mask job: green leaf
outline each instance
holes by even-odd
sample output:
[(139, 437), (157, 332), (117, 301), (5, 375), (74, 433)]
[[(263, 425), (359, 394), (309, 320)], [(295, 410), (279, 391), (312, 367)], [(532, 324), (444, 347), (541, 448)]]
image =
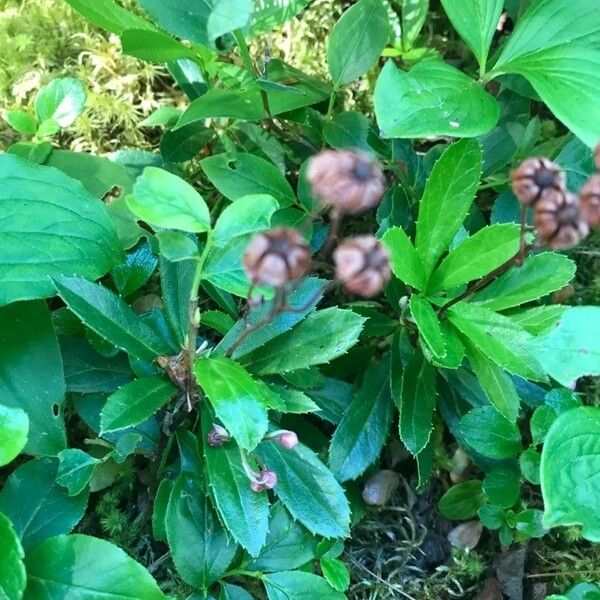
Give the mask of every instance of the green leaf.
[(315, 365), (326, 363), (344, 354), (350, 348), (356, 344), (366, 319), (349, 310), (332, 307), (312, 313), (292, 330), (272, 340), (261, 347), (245, 355), (242, 359), (243, 364), (251, 371), (261, 374), (277, 374), (289, 371), (293, 371)]
[(116, 287), (120, 295), (125, 297), (131, 295), (142, 287), (151, 277), (158, 264), (158, 259), (154, 254), (149, 243), (145, 241), (126, 254), (125, 262), (114, 269), (111, 274)]
[(476, 56), (481, 71), (484, 72), (491, 43), (499, 22), (500, 16), (504, 7), (504, 0), (442, 0), (443, 7), (455, 28)]
[(160, 146), (161, 155), (165, 163), (178, 163), (190, 160), (197, 156), (200, 151), (214, 136), (214, 131), (204, 125), (204, 121), (197, 121), (183, 127), (169, 130), (162, 136)]
[(87, 19), (92, 24), (113, 33), (120, 34), (129, 29), (154, 29), (153, 25), (144, 19), (125, 9), (112, 0), (66, 0), (69, 5)]
[(487, 93), (481, 84), (445, 62), (429, 59), (420, 62), (407, 73), (397, 68), (391, 60), (387, 61), (378, 78), (374, 93), (375, 114), (383, 138), (405, 138), (449, 136), (456, 137), (473, 137), (489, 132), (496, 124), (500, 114), (498, 102)]
[[(14, 303), (0, 308), (0, 366), (0, 399), (3, 406), (9, 409), (22, 410), (27, 414), (29, 425), (28, 440), (24, 450), (29, 454), (54, 455), (66, 447), (65, 429), (62, 413), (65, 391), (65, 385), (60, 350), (47, 305), (42, 301)], [(34, 368), (36, 376), (31, 376)]]
[(160, 254), (168, 261), (172, 263), (191, 260), (198, 261), (200, 257), (197, 238), (181, 231), (167, 230), (158, 232), (156, 235), (159, 245)]
[(462, 140), (448, 147), (435, 164), (429, 178), (420, 204), (416, 235), (416, 248), (422, 260), (426, 276), (430, 275), (442, 254), (446, 251), (467, 216), (476, 193), (482, 170), (482, 150), (476, 141)]
[(519, 453), (522, 449), (520, 432), (516, 425), (501, 415), (493, 406), (482, 406), (469, 411), (460, 421), (460, 429), (467, 442), (474, 450), (487, 457), (498, 459), (511, 458)]
[(295, 521), (281, 503), (277, 502), (270, 509), (269, 532), (265, 544), (257, 558), (253, 559), (248, 563), (247, 568), (251, 570), (267, 572), (274, 572), (295, 569), (310, 561), (316, 555), (314, 538), (304, 527)]
[(528, 481), (538, 486), (541, 482), (540, 478), (541, 456), (536, 450), (529, 448), (522, 453), (519, 458), (519, 464), (523, 477)]
[[(241, 463), (240, 449), (233, 443), (228, 443), (219, 448), (214, 448), (204, 442), (204, 453), (207, 477), (210, 487), (210, 492), (222, 522), (231, 536), (254, 557), (258, 556), (265, 543), (268, 530), (269, 506), (267, 493), (256, 493), (250, 489), (250, 482)], [(206, 407), (202, 413), (202, 436), (205, 441), (213, 422), (212, 412)]]
[(460, 302), (448, 310), (448, 318), (452, 324), (491, 360), (511, 373), (536, 381), (542, 381), (547, 380), (544, 371), (537, 360), (539, 357), (531, 350), (532, 338), (527, 332), (507, 317), (471, 303)]
[(58, 454), (59, 464), (56, 479), (56, 483), (68, 489), (69, 496), (76, 496), (85, 490), (93, 474), (95, 466), (101, 462), (101, 461), (78, 449), (66, 449)]
[(550, 429), (543, 447), (541, 466), (541, 483), (545, 509), (543, 524), (548, 527), (580, 525), (585, 539), (596, 543), (600, 541), (600, 515), (597, 509), (597, 502), (600, 492), (600, 410), (596, 407), (581, 407), (561, 413)]
[(263, 580), (269, 600), (313, 600), (318, 597), (321, 600), (345, 600), (346, 596), (330, 587), (326, 580), (311, 573), (296, 571), (285, 571), (264, 576)]
[(22, 110), (8, 110), (4, 116), (5, 121), (16, 131), (21, 134), (26, 136), (30, 136), (35, 134), (37, 127), (37, 121), (29, 114)]
[(248, 592), (244, 589), (236, 585), (231, 584), (223, 582), (221, 582), (221, 593), (218, 600), (254, 600), (254, 597)]
[(60, 126), (56, 120), (52, 118), (45, 120), (41, 122), (37, 130), (36, 134), (38, 138), (50, 137), (56, 134), (60, 130)]
[(413, 455), (417, 455), (428, 443), (433, 427), (433, 414), (435, 409), (437, 396), (436, 385), (436, 371), (419, 350), (416, 350), (406, 366), (402, 380), (399, 408), (400, 414), (400, 436), (406, 447)]
[(253, 36), (270, 30), (278, 27), (298, 14), (309, 5), (310, 0), (254, 0), (255, 9), (251, 19), (250, 32)]
[(323, 128), (323, 136), (328, 145), (336, 149), (351, 148), (356, 149), (360, 149), (366, 152), (374, 152), (369, 142), (374, 133), (374, 129), (368, 118), (360, 112), (347, 111), (336, 114), (329, 120), (325, 124)]
[(174, 564), (185, 582), (197, 588), (206, 589), (226, 572), (237, 551), (237, 545), (229, 540), (226, 532), (219, 523), (199, 482), (188, 474), (183, 474), (176, 479), (169, 498), (165, 521), (166, 533)]
[(151, 376), (137, 379), (126, 384), (108, 398), (101, 412), (101, 435), (125, 429), (141, 423), (145, 421), (161, 408), (176, 394), (177, 390), (171, 383), (157, 376)]
[(86, 92), (82, 82), (77, 79), (71, 78), (65, 78), (61, 79), (55, 79), (38, 91), (34, 101), (34, 106), (38, 121), (41, 122), (52, 119), (61, 127), (67, 127), (72, 124), (83, 111), (85, 106), (86, 96)]
[(338, 88), (357, 79), (371, 68), (380, 56), (388, 41), (390, 34), (389, 19), (387, 11), (381, 0), (360, 0), (346, 11), (334, 26), (330, 35), (328, 46), (328, 65), (335, 87)]
[(482, 483), (478, 480), (469, 480), (453, 486), (443, 495), (438, 504), (438, 508), (441, 514), (445, 517), (452, 520), (466, 520), (474, 517), (477, 513), (478, 509), (485, 505), (487, 501), (482, 489)]
[(401, 4), (402, 6), (402, 28), (401, 32), (402, 46), (404, 50), (410, 50), (413, 46), (427, 18), (429, 7), (429, 0), (403, 0)]
[(510, 317), (515, 323), (530, 333), (536, 335), (544, 332), (552, 327), (558, 320), (568, 307), (561, 305), (545, 305), (532, 308), (511, 314)]
[(293, 189), (278, 169), (271, 163), (255, 155), (244, 153), (234, 155), (222, 154), (212, 156), (201, 161), (201, 165), (207, 177), (220, 193), (230, 200), (234, 201), (250, 194), (265, 194), (274, 197), (282, 208), (292, 205), (295, 201), (295, 195)]
[(350, 509), (343, 490), (332, 474), (312, 451), (301, 444), (290, 450), (285, 449), (275, 442), (264, 442), (258, 446), (256, 452), (261, 462), (278, 475), (278, 482), (274, 489), (275, 492), (292, 516), (314, 534), (329, 538), (346, 537), (349, 533)]
[(18, 537), (9, 519), (0, 513), (0, 545), (3, 550), (3, 557), (0, 563), (0, 598), (7, 600), (20, 600), (26, 585), (26, 571), (23, 563), (24, 553)]
[(166, 516), (169, 499), (174, 483), (171, 479), (166, 478), (161, 480), (154, 499), (152, 517), (152, 534), (155, 540), (166, 542), (167, 540), (166, 527)]
[(491, 470), (486, 476), (483, 483), (483, 491), (491, 503), (506, 509), (513, 507), (519, 499), (520, 489), (519, 472), (512, 468), (507, 467), (505, 468), (501, 467)]
[(81, 184), (53, 168), (33, 165), (7, 153), (0, 157), (0, 281), (0, 305), (20, 300), (49, 297), (56, 294), (50, 278), (62, 274), (79, 275), (92, 279), (102, 276), (121, 261), (121, 250), (114, 227), (103, 204), (84, 190)]
[(427, 290), (432, 294), (444, 290), (452, 290), (470, 281), (483, 277), (515, 256), (520, 246), (520, 227), (515, 224), (498, 224), (483, 228), (473, 235), (467, 238), (450, 252), (433, 274)]
[(161, 28), (179, 37), (190, 41), (194, 43), (216, 48), (216, 43), (219, 38), (237, 29), (244, 28), (249, 22), (253, 9), (253, 4), (251, 0), (206, 0), (200, 3), (190, 0), (139, 0), (142, 6)]
[(224, 246), (233, 238), (265, 230), (269, 228), (272, 216), (279, 207), (278, 203), (272, 196), (264, 194), (254, 194), (241, 197), (225, 208), (218, 218), (214, 228), (213, 243), (217, 246)]
[(179, 345), (183, 348), (186, 342), (188, 332), (189, 310), (189, 301), (191, 297), (197, 264), (197, 260), (188, 260), (172, 262), (160, 256), (160, 267), (162, 290), (162, 294), (166, 315), (172, 330)]
[(569, 12), (565, 12), (563, 3), (559, 0), (542, 0), (531, 5), (519, 21), (503, 50), (493, 70), (493, 76), (506, 73), (515, 73), (526, 77), (540, 96), (558, 118), (589, 146), (593, 147), (600, 137), (600, 108), (596, 101), (596, 91), (600, 82), (600, 54), (597, 50), (600, 39), (600, 19), (598, 2), (576, 3)]
[(4, 466), (8, 464), (18, 456), (26, 446), (28, 437), (29, 427), (29, 419), (26, 412), (19, 408), (12, 408), (4, 405), (0, 405), (0, 466)]
[(436, 313), (430, 303), (425, 299), (414, 294), (410, 298), (409, 305), (412, 317), (418, 328), (421, 339), (425, 344), (433, 356), (438, 359), (443, 359), (447, 353), (445, 339), (441, 329), (441, 325)]
[(121, 600), (125, 598), (134, 598), (138, 600), (168, 600), (148, 571), (119, 548), (109, 542), (80, 534), (68, 536), (61, 535), (47, 540), (28, 553), (25, 561), (28, 578), (24, 600), (81, 600), (85, 598), (101, 598), (105, 600)]
[(258, 384), (244, 368), (233, 360), (223, 356), (218, 356), (207, 358), (199, 358), (194, 365), (194, 372), (198, 381), (211, 403), (218, 417), (228, 431), (241, 447), (249, 451), (254, 449), (266, 434), (268, 427), (268, 418), (262, 390)]
[(514, 519), (514, 529), (521, 534), (516, 536), (516, 541), (526, 540), (532, 538), (541, 538), (547, 533), (547, 529), (543, 526), (543, 511), (535, 509), (527, 509), (517, 514)]
[(465, 347), (456, 328), (445, 319), (440, 322), (440, 327), (444, 342), (446, 353), (443, 357), (436, 357), (430, 352), (427, 346), (422, 343), (421, 348), (424, 352), (427, 360), (437, 366), (447, 369), (457, 369), (462, 365), (465, 354)]
[(518, 395), (512, 379), (501, 367), (499, 367), (491, 360), (478, 348), (469, 342), (466, 342), (466, 351), (472, 368), (484, 392), (492, 405), (502, 416), (511, 421), (516, 421), (518, 417), (520, 406), (520, 399)]
[(21, 465), (9, 476), (0, 494), (0, 512), (11, 520), (24, 548), (27, 551), (51, 536), (70, 532), (84, 515), (87, 505), (88, 491), (72, 497), (54, 482), (59, 462), (54, 459), (36, 459)]
[(130, 29), (122, 32), (121, 39), (123, 53), (150, 62), (163, 63), (175, 61), (182, 58), (195, 59), (196, 55), (191, 49), (174, 39), (170, 36), (158, 31), (154, 31), (146, 29)]
[(392, 227), (386, 231), (381, 240), (382, 244), (386, 247), (390, 255), (390, 266), (395, 276), (405, 283), (421, 291), (426, 287), (427, 279), (421, 258), (414, 247), (410, 239), (403, 229), (399, 227)]
[(600, 307), (592, 306), (568, 308), (561, 316), (553, 328), (529, 341), (529, 348), (539, 362), (551, 377), (566, 387), (572, 386), (579, 377), (600, 375), (600, 349), (597, 342), (600, 337)]
[(384, 359), (376, 366), (372, 365), (366, 372), (363, 383), (352, 403), (346, 411), (331, 440), (329, 463), (332, 471), (340, 482), (357, 478), (377, 459), (389, 433), (393, 412), (389, 375), (389, 361)]
[(59, 294), (67, 305), (87, 326), (117, 347), (140, 359), (151, 361), (160, 355), (169, 355), (171, 350), (164, 340), (152, 329), (122, 300), (112, 292), (103, 286), (80, 278), (70, 277), (61, 277), (55, 279), (54, 283)]
[(575, 263), (566, 256), (552, 252), (545, 252), (528, 257), (522, 266), (513, 268), (487, 286), (473, 297), (473, 301), (483, 305), (492, 310), (502, 310), (520, 305), (543, 297), (567, 285), (574, 277), (576, 268)]
[(181, 178), (166, 171), (155, 167), (147, 167), (135, 183), (133, 195), (128, 197), (127, 202), (130, 209), (142, 220), (153, 226), (175, 229), (197, 233), (204, 232), (210, 229), (210, 217), (207, 205), (199, 193), (189, 184)]
[(348, 589), (350, 582), (350, 574), (345, 564), (339, 559), (331, 557), (322, 557), (319, 562), (324, 577), (331, 587), (340, 592), (344, 592)]

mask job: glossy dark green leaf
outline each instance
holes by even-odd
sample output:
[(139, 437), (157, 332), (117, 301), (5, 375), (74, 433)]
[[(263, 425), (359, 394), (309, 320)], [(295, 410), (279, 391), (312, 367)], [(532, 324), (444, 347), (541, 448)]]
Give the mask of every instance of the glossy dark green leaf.
[(493, 310), (502, 310), (532, 301), (545, 296), (565, 286), (572, 280), (575, 273), (575, 265), (571, 259), (564, 255), (552, 252), (545, 252), (528, 257), (522, 266), (513, 268), (487, 286), (473, 297), (473, 301)]
[(274, 197), (281, 207), (289, 206), (295, 202), (295, 194), (290, 185), (278, 169), (272, 163), (252, 154), (240, 153), (235, 155), (221, 154), (204, 159), (201, 163), (202, 168), (210, 181), (226, 198), (233, 201), (250, 194), (265, 194)]
[(86, 99), (86, 93), (82, 82), (77, 79), (71, 78), (65, 78), (61, 79), (54, 79), (47, 85), (41, 88), (36, 95), (34, 105), (38, 121), (43, 122), (51, 119), (57, 123), (60, 127), (67, 127), (72, 124), (82, 112), (84, 108)]
[(371, 366), (367, 371), (363, 383), (351, 405), (347, 409), (331, 440), (329, 460), (330, 468), (337, 478), (342, 482), (358, 478), (378, 457), (389, 433), (393, 412), (393, 404), (391, 396), (389, 373), (389, 360), (384, 359), (376, 366)]
[(439, 259), (446, 250), (466, 218), (475, 196), (482, 170), (482, 152), (477, 142), (469, 140), (462, 140), (448, 147), (435, 164), (426, 185), (420, 205), (416, 236), (416, 248), (422, 260), (426, 276), (430, 275)]
[(192, 476), (184, 474), (175, 479), (168, 503), (165, 520), (166, 534), (175, 566), (185, 582), (197, 588), (205, 589), (225, 573), (237, 551), (237, 545), (229, 540), (227, 533), (220, 524), (202, 488)]
[(547, 436), (543, 447), (541, 467), (541, 483), (545, 509), (543, 524), (547, 527), (581, 525), (584, 538), (594, 542), (600, 541), (600, 516), (596, 510), (600, 481), (600, 410), (596, 407), (582, 407), (564, 412), (556, 419)]
[(520, 488), (519, 471), (513, 468), (507, 467), (503, 467), (493, 469), (487, 474), (483, 482), (483, 491), (492, 504), (505, 508), (512, 508), (519, 499)]
[(193, 0), (140, 0), (140, 3), (161, 28), (181, 38), (189, 40), (194, 43), (200, 44), (214, 48), (218, 38), (237, 29), (242, 29), (248, 24), (253, 11), (253, 4), (251, 0), (207, 0), (199, 4)]
[(485, 505), (487, 501), (482, 490), (482, 482), (478, 480), (469, 480), (453, 486), (443, 495), (438, 504), (438, 509), (444, 517), (454, 520), (464, 520), (469, 519), (475, 516), (479, 508)]
[(531, 334), (536, 335), (543, 333), (553, 327), (568, 307), (561, 305), (542, 305), (510, 314), (511, 320)]
[(24, 600), (80, 600), (84, 598), (102, 598), (106, 600), (120, 600), (124, 598), (134, 598), (138, 600), (167, 600), (156, 582), (146, 569), (113, 544), (97, 538), (79, 534), (68, 536), (61, 535), (47, 540), (28, 553), (25, 561), (28, 579)]
[(189, 315), (189, 301), (191, 297), (197, 264), (197, 260), (189, 260), (172, 262), (160, 256), (160, 267), (163, 301), (165, 305), (165, 313), (177, 341), (183, 347), (187, 338)]
[(0, 494), (0, 512), (10, 519), (20, 539), (24, 549), (28, 551), (44, 540), (52, 536), (70, 532), (85, 514), (89, 492), (85, 491), (75, 496), (69, 496), (66, 491), (55, 482), (58, 466), (58, 459), (39, 459), (29, 461), (16, 469), (8, 478)]
[(366, 116), (359, 112), (349, 111), (336, 114), (329, 120), (325, 124), (323, 128), (323, 136), (328, 145), (334, 148), (339, 149), (349, 148), (356, 149), (360, 149), (366, 152), (373, 152), (373, 149), (369, 143), (369, 138), (374, 129), (369, 120)]
[(131, 29), (153, 29), (152, 24), (135, 14), (127, 10), (112, 0), (67, 0), (68, 4), (94, 25), (113, 33), (120, 34), (126, 30)]
[(261, 461), (271, 470), (277, 474), (278, 482), (274, 490), (291, 515), (314, 534), (329, 538), (346, 537), (349, 532), (350, 512), (348, 502), (341, 487), (332, 474), (312, 451), (301, 443), (290, 451), (273, 442), (264, 442), (255, 450)]
[(84, 190), (79, 182), (52, 168), (35, 165), (5, 153), (0, 158), (0, 278), (3, 282), (0, 291), (0, 306), (18, 300), (49, 297), (56, 294), (50, 278), (61, 274), (79, 275), (92, 279), (102, 276), (121, 260), (121, 250), (114, 227), (103, 204)]
[(26, 571), (23, 563), (24, 553), (18, 537), (10, 520), (0, 513), (0, 545), (3, 550), (3, 558), (0, 562), (0, 597), (7, 600), (20, 600), (26, 585)]
[(223, 582), (221, 584), (221, 592), (218, 600), (254, 600), (254, 597), (248, 592), (244, 589), (236, 585), (231, 584)]
[(170, 36), (160, 32), (146, 29), (128, 29), (122, 33), (121, 38), (123, 53), (150, 62), (163, 63), (175, 61), (183, 58), (194, 59), (196, 56), (193, 51)]
[(388, 250), (390, 254), (390, 265), (395, 275), (402, 281), (418, 290), (425, 290), (427, 279), (421, 258), (415, 249), (410, 239), (402, 228), (398, 227), (392, 227), (387, 230), (382, 239), (382, 243)]
[(299, 571), (285, 571), (266, 575), (263, 580), (269, 600), (313, 600), (318, 597), (321, 600), (345, 600), (346, 596), (330, 587), (326, 580), (313, 574)]
[(95, 467), (101, 461), (78, 449), (72, 448), (64, 450), (58, 454), (59, 464), (56, 479), (57, 484), (66, 488), (70, 496), (76, 496), (84, 491), (92, 476)]
[(152, 534), (155, 540), (160, 541), (167, 542), (166, 525), (166, 519), (167, 509), (171, 492), (174, 484), (173, 480), (166, 478), (160, 481), (153, 503), (152, 522)]
[(344, 592), (348, 589), (350, 582), (350, 574), (344, 562), (337, 558), (329, 557), (322, 557), (319, 562), (323, 575), (330, 586), (339, 592)]
[(14, 460), (22, 451), (26, 445), (28, 437), (29, 427), (29, 419), (26, 412), (19, 408), (12, 408), (4, 405), (0, 405), (0, 466), (5, 466)]
[(328, 65), (334, 84), (336, 88), (353, 81), (368, 71), (380, 56), (388, 41), (390, 33), (388, 13), (381, 0), (360, 0), (346, 11), (332, 29), (328, 44)]
[(440, 322), (431, 304), (423, 297), (413, 294), (410, 299), (409, 304), (412, 317), (418, 328), (421, 339), (425, 344), (432, 355), (436, 358), (443, 359), (447, 354), (445, 338), (442, 332)]
[(296, 569), (311, 560), (316, 555), (315, 540), (308, 530), (294, 520), (281, 503), (277, 502), (270, 509), (269, 532), (264, 546), (257, 557), (248, 563), (247, 569), (266, 572), (273, 572)]
[(62, 410), (65, 392), (65, 384), (59, 347), (48, 309), (45, 303), (41, 301), (15, 303), (0, 308), (0, 366), (0, 403), (5, 407), (24, 410), (29, 420), (29, 432), (25, 452), (32, 454), (53, 455), (66, 447), (65, 431)]
[(197, 261), (200, 257), (198, 242), (195, 236), (179, 231), (167, 230), (158, 232), (156, 235), (159, 245), (160, 254), (168, 261), (173, 262), (178, 262), (190, 260)]
[(406, 447), (413, 455), (417, 455), (426, 445), (429, 440), (433, 426), (433, 414), (435, 409), (437, 396), (436, 385), (436, 370), (424, 357), (422, 353), (416, 350), (406, 367), (403, 375), (399, 408), (400, 412), (400, 436)]
[[(215, 449), (204, 442), (204, 452), (207, 476), (211, 495), (221, 520), (233, 538), (255, 558), (265, 544), (268, 530), (269, 506), (268, 496), (265, 492), (257, 493), (251, 490), (250, 482), (241, 462), (240, 450), (233, 441)], [(202, 438), (206, 440), (213, 421), (213, 415), (207, 408), (202, 411)]]
[(177, 392), (177, 388), (168, 381), (156, 376), (138, 378), (128, 383), (109, 396), (101, 412), (101, 435), (135, 426), (145, 421), (166, 404)]
[(443, 319), (440, 323), (440, 328), (446, 350), (446, 354), (442, 357), (433, 355), (427, 346), (421, 341), (421, 347), (427, 359), (435, 365), (448, 369), (456, 369), (461, 366), (465, 355), (465, 348), (458, 332), (454, 326), (446, 320)]
[(378, 78), (374, 94), (375, 113), (383, 138), (404, 138), (448, 136), (473, 137), (486, 133), (492, 129), (499, 119), (499, 106), (496, 100), (486, 92), (482, 84), (450, 65), (437, 59), (422, 60), (407, 73), (397, 68), (392, 60), (388, 60)]
[(207, 358), (199, 358), (194, 365), (194, 370), (197, 380), (211, 403), (217, 416), (239, 445), (246, 450), (253, 450), (266, 434), (268, 427), (268, 420), (267, 411), (262, 390), (259, 385), (243, 367), (233, 360), (223, 356), (218, 356)]
[(516, 424), (503, 417), (496, 409), (490, 406), (481, 406), (470, 411), (461, 419), (460, 424), (461, 431), (469, 445), (475, 450), (484, 456), (497, 459), (513, 458), (522, 450), (521, 435)]
[(528, 481), (536, 485), (539, 485), (541, 480), (540, 478), (541, 456), (535, 449), (529, 448), (522, 453), (519, 458), (519, 464), (523, 477)]
[(160, 146), (161, 155), (166, 163), (178, 163), (190, 160), (197, 156), (202, 148), (214, 137), (214, 131), (204, 125), (204, 121), (195, 121), (185, 126), (169, 130), (162, 136)]
[(125, 262), (114, 269), (111, 274), (116, 287), (122, 297), (128, 296), (139, 289), (149, 280), (158, 264), (158, 259), (152, 251), (150, 244), (146, 241), (140, 244), (126, 255)]
[(119, 348), (138, 358), (151, 361), (159, 355), (168, 355), (171, 351), (169, 345), (151, 328), (121, 299), (105, 287), (80, 278), (70, 277), (61, 277), (54, 280), (57, 291), (70, 309), (91, 329)]

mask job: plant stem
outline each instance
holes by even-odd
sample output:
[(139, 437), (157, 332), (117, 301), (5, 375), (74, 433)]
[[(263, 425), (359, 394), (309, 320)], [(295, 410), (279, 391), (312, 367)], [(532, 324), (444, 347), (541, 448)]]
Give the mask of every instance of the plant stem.
[(331, 94), (330, 96), (327, 113), (326, 112), (326, 117), (328, 120), (331, 116), (333, 111), (337, 91), (338, 90), (334, 89)]

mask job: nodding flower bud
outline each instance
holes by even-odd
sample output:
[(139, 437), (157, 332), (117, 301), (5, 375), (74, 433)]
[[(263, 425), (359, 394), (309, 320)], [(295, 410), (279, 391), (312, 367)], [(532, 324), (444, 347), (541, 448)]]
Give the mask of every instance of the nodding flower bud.
[(231, 439), (229, 434), (227, 430), (221, 426), (214, 423), (208, 434), (207, 438), (208, 444), (212, 447), (216, 448), (221, 446), (227, 442)]
[(337, 277), (344, 285), (348, 291), (364, 298), (370, 298), (380, 293), (390, 278), (391, 274), (387, 252), (376, 238), (370, 235), (363, 235), (345, 239), (336, 249), (333, 255)]
[(377, 206), (380, 202), (385, 190), (385, 178), (378, 163), (364, 152), (348, 150), (326, 150), (317, 154), (311, 159), (307, 173), (307, 178), (311, 185), (313, 194), (325, 204), (338, 211), (345, 214), (359, 214)]
[(301, 278), (309, 269), (311, 261), (309, 248), (303, 236), (297, 231), (290, 228), (278, 227), (255, 236), (248, 246), (243, 261), (246, 272), (248, 276), (254, 284), (263, 284), (281, 288), (285, 283)]
[(267, 436), (267, 439), (275, 440), (281, 444), (284, 448), (288, 449), (292, 449), (297, 446), (299, 442), (297, 434), (295, 432), (288, 430), (281, 430), (272, 433)]
[(589, 180), (580, 191), (580, 207), (582, 215), (590, 228), (596, 228), (600, 227), (600, 175), (595, 175), (589, 179)]
[(535, 216), (535, 224), (537, 231), (540, 245), (544, 245), (555, 250), (567, 249), (581, 242), (589, 234), (589, 228), (581, 213), (579, 198), (570, 192), (557, 192), (545, 195), (536, 205)]
[(256, 479), (252, 480), (250, 486), (252, 490), (257, 493), (274, 488), (278, 481), (277, 476), (273, 471), (267, 470), (263, 470), (257, 475)]
[(553, 191), (564, 191), (566, 184), (566, 176), (559, 166), (548, 159), (543, 157), (536, 157), (525, 160), (511, 175), (513, 193), (524, 206), (532, 206), (547, 194)]

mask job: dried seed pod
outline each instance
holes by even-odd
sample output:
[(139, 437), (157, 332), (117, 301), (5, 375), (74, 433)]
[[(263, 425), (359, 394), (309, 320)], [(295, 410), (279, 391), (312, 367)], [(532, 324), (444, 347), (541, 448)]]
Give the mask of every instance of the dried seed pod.
[(591, 177), (581, 190), (580, 195), (580, 207), (582, 215), (590, 228), (596, 228), (600, 227), (600, 175), (596, 175)]
[(220, 447), (231, 439), (229, 434), (227, 430), (221, 426), (214, 423), (208, 434), (207, 439), (208, 444), (212, 447)]
[(364, 152), (348, 150), (325, 150), (316, 155), (311, 159), (307, 173), (307, 178), (312, 187), (313, 195), (327, 205), (343, 214), (359, 214), (377, 206), (380, 202), (385, 190), (385, 178), (378, 163)]
[(565, 190), (566, 182), (566, 176), (559, 166), (548, 159), (543, 157), (536, 157), (525, 160), (511, 175), (513, 193), (524, 206), (532, 206), (547, 194), (553, 191), (560, 191)]
[(286, 283), (300, 278), (309, 270), (311, 260), (309, 247), (303, 236), (297, 231), (291, 228), (280, 227), (255, 235), (248, 246), (243, 260), (246, 273), (253, 283), (281, 287)]
[(349, 292), (365, 298), (370, 298), (380, 293), (390, 278), (391, 274), (387, 251), (373, 235), (363, 235), (345, 239), (336, 249), (333, 255), (336, 269), (336, 276), (344, 285)]
[(251, 487), (252, 491), (259, 493), (260, 492), (274, 488), (277, 483), (277, 475), (272, 471), (264, 470), (260, 472), (255, 480), (251, 481)]
[(572, 193), (556, 191), (546, 195), (536, 203), (535, 217), (535, 223), (540, 243), (556, 250), (567, 249), (581, 242), (589, 234), (589, 228), (581, 213), (579, 198)]

